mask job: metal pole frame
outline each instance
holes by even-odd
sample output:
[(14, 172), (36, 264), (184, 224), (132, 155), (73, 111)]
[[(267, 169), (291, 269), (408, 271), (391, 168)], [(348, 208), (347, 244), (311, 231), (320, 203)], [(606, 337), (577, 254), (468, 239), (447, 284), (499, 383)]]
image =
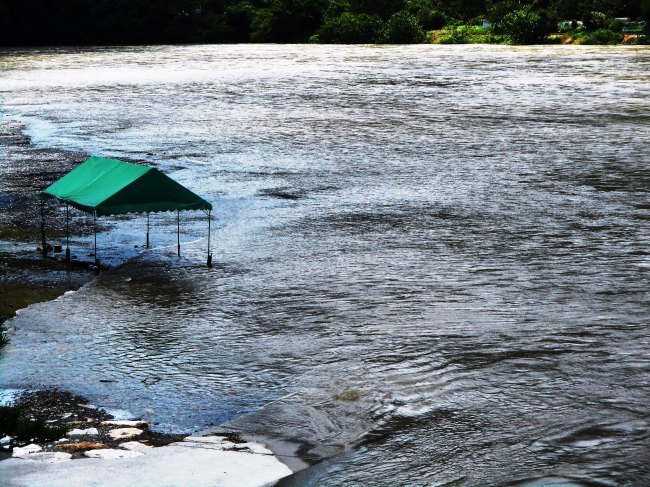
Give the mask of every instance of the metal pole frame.
[(100, 262), (97, 253), (97, 238), (96, 223), (97, 219), (96, 210), (94, 210), (93, 213), (93, 219), (94, 241), (94, 253), (96, 272), (99, 272), (100, 264)]
[(70, 264), (70, 260), (71, 260), (70, 256), (69, 239), (69, 206), (67, 202), (65, 206), (66, 212), (66, 255), (65, 259), (67, 264)]
[(207, 267), (210, 268), (212, 267), (212, 255), (210, 251), (211, 235), (211, 210), (207, 210), (208, 222), (208, 231), (207, 252)]
[(42, 194), (40, 197), (41, 201), (41, 238), (42, 254), (45, 259), (48, 253), (47, 248), (47, 243), (45, 233), (45, 200)]
[(177, 210), (177, 256), (179, 257), (181, 256), (180, 251), (180, 210)]
[(146, 237), (146, 247), (147, 249), (150, 248), (150, 215), (148, 211), (147, 213), (147, 218)]

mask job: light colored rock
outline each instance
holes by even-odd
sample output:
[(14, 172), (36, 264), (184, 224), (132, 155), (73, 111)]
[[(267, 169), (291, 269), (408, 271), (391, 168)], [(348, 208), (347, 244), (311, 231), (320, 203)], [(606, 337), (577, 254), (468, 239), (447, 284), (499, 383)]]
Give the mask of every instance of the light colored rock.
[(223, 451), (226, 450), (232, 450), (235, 446), (235, 444), (224, 439), (224, 438), (212, 436), (208, 437), (195, 437), (191, 436), (185, 438), (179, 442), (172, 443), (172, 445), (188, 448), (210, 449)]
[(152, 448), (152, 446), (136, 441), (128, 441), (130, 442), (125, 442), (120, 444), (119, 446), (128, 450), (141, 451), (145, 451)]
[(136, 457), (144, 455), (143, 453), (138, 451), (132, 450), (110, 449), (101, 449), (99, 450), (92, 450), (84, 452), (84, 455), (91, 458), (110, 459), (120, 459)]
[(268, 455), (272, 455), (272, 452), (261, 444), (252, 442), (240, 443), (234, 443), (221, 436), (212, 435), (210, 436), (189, 436), (185, 438), (180, 442), (174, 443), (174, 445), (199, 448), (204, 448), (208, 447), (228, 451), (237, 451)]
[(141, 435), (143, 432), (142, 430), (135, 428), (118, 428), (109, 431), (108, 433), (111, 438), (119, 440), (120, 439), (124, 439), (133, 438)]
[(72, 456), (71, 454), (62, 452), (35, 452), (37, 453), (32, 453), (23, 458), (27, 459), (26, 460), (38, 462), (40, 463), (51, 464), (59, 463), (69, 461), (71, 460)]
[(238, 448), (242, 447), (246, 447), (247, 448), (253, 453), (267, 455), (273, 455), (273, 452), (264, 446), (258, 443), (248, 442), (249, 443), (241, 444), (237, 445)]
[(217, 436), (188, 436), (182, 440), (186, 442), (199, 443), (218, 444), (227, 443), (231, 445), (235, 444), (230, 442), (223, 437)]
[(124, 420), (110, 420), (108, 421), (104, 421), (99, 424), (102, 426), (118, 426), (134, 428), (148, 428), (148, 423), (144, 421), (134, 420), (136, 421)]
[[(146, 454), (130, 458), (118, 458), (109, 461), (98, 458), (92, 458), (55, 465), (47, 465), (15, 459), (10, 459), (2, 461), (2, 479), (4, 487), (63, 487), (89, 485), (96, 487), (148, 486), (161, 485), (168, 487), (255, 487), (273, 485), (280, 479), (292, 473), (289, 468), (272, 455), (217, 450), (207, 442), (203, 442), (204, 448), (190, 448), (173, 445), (147, 450)], [(139, 453), (121, 449), (122, 453)], [(105, 452), (110, 450), (96, 450), (96, 452)]]
[(96, 435), (100, 434), (97, 428), (91, 427), (93, 428), (81, 429), (74, 429), (67, 433), (67, 436), (83, 436), (87, 435), (89, 436)]
[(10, 442), (12, 438), (11, 436), (6, 436), (0, 439), (0, 444), (5, 444), (10, 443)]
[(42, 448), (38, 445), (34, 444), (30, 444), (23, 447), (17, 447), (13, 449), (12, 456), (16, 458), (25, 458), (31, 454), (42, 451)]

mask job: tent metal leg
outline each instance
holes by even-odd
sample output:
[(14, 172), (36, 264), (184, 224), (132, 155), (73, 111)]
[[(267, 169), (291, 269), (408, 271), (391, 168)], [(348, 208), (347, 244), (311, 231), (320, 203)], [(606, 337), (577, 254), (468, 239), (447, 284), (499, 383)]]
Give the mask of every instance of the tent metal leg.
[(41, 195), (41, 245), (42, 253), (43, 257), (47, 257), (47, 245), (45, 233), (45, 200)]
[(149, 237), (150, 231), (150, 217), (148, 211), (147, 214), (147, 220), (146, 239), (146, 248), (149, 248), (150, 246), (150, 241)]
[(208, 232), (207, 253), (207, 267), (210, 268), (212, 267), (212, 255), (210, 251), (211, 229), (211, 212), (209, 209), (207, 213), (208, 215)]
[(177, 210), (177, 254), (179, 258), (180, 256), (180, 212), (181, 211)]
[(100, 261), (97, 254), (97, 238), (96, 223), (97, 219), (96, 214), (96, 210), (93, 214), (94, 219), (93, 219), (94, 241), (94, 246), (95, 268), (95, 272), (99, 272), (100, 266)]
[(70, 262), (70, 258), (69, 239), (69, 206), (70, 205), (66, 204), (66, 255), (65, 259), (67, 264), (71, 263)]

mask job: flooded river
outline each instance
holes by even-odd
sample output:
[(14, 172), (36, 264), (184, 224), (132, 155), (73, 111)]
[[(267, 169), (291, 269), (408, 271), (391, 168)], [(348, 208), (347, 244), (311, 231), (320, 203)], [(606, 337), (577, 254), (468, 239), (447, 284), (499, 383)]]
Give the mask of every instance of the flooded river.
[[(183, 258), (175, 258), (175, 215), (153, 217), (153, 250), (142, 254), (145, 219), (109, 219), (99, 239), (100, 257), (122, 264), (77, 292), (26, 309), (11, 323), (18, 328), (1, 360), (4, 387), (61, 386), (110, 408), (119, 408), (158, 423), (159, 430), (191, 431), (227, 421), (248, 432), (302, 445), (299, 455), (313, 460), (340, 454), (311, 477), (312, 485), (516, 485), (540, 480), (581, 485), (645, 484), (650, 476), (650, 49), (646, 47), (581, 47), (419, 46), (397, 47), (253, 46), (197, 46), (4, 51), (1, 60), (0, 91), (3, 118), (24, 124), (35, 145), (148, 161), (215, 203), (215, 269), (205, 268), (206, 218), (200, 214), (182, 216)], [(90, 240), (75, 241), (75, 251), (86, 255)]]

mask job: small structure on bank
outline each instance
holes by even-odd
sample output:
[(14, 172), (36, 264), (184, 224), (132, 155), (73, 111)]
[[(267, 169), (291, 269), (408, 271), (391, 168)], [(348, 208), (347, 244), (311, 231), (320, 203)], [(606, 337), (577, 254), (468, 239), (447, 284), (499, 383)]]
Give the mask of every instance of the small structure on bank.
[[(93, 215), (94, 231), (94, 247), (95, 265), (98, 270), (100, 264), (97, 254), (96, 222), (98, 217), (134, 213), (147, 213), (146, 247), (149, 248), (149, 213), (156, 212), (177, 211), (177, 252), (180, 257), (180, 211), (193, 210), (201, 210), (206, 213), (208, 220), (208, 248), (207, 265), (211, 268), (212, 258), (210, 251), (210, 232), (212, 204), (153, 167), (129, 163), (117, 160), (92, 156), (83, 163), (44, 190), (42, 196), (55, 198), (66, 205), (66, 261), (70, 262), (69, 235), (69, 206)], [(46, 245), (44, 231), (44, 213), (42, 209), (43, 248), (45, 253)]]

